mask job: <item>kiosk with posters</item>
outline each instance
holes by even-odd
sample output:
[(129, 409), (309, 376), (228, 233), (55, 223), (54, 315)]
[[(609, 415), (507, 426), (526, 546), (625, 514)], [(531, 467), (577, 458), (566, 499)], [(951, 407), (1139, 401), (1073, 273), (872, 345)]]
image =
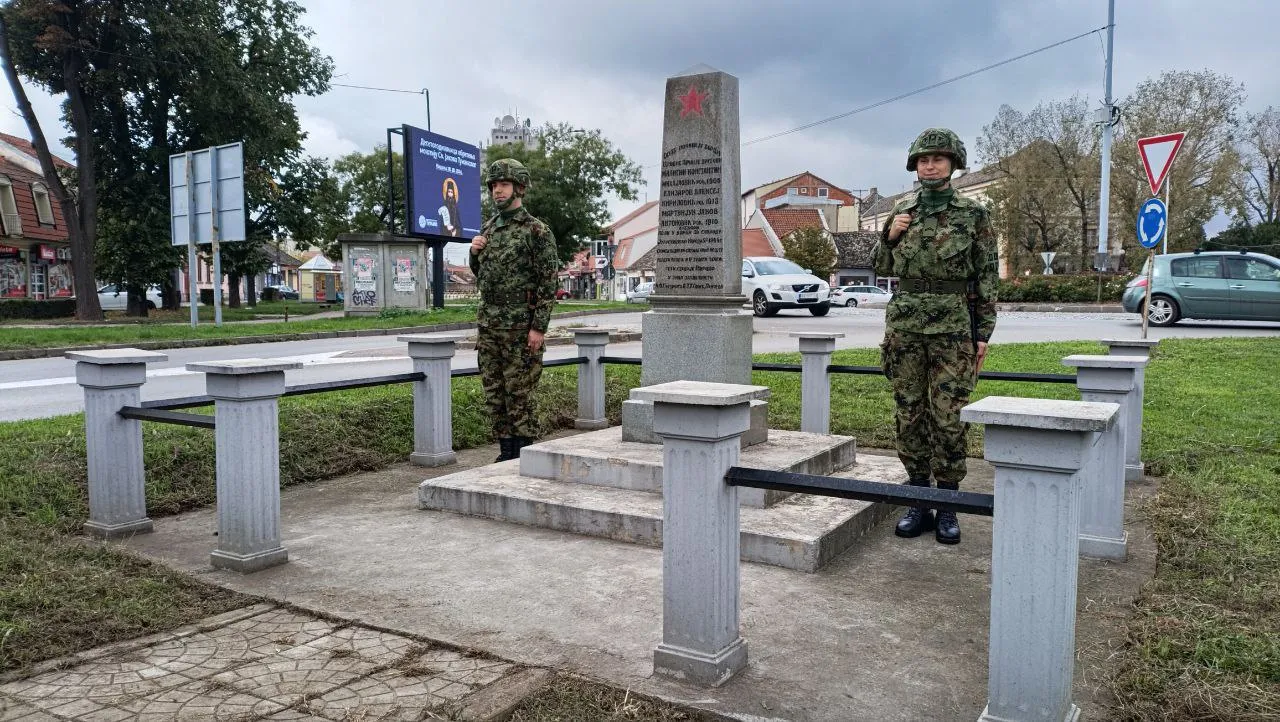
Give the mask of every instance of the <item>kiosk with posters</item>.
[(341, 247), (345, 290), (344, 311), (346, 316), (361, 316), (376, 315), (386, 308), (399, 308), (423, 310), (428, 309), (427, 244), (425, 239), (393, 235), (386, 233), (350, 233), (337, 236)]

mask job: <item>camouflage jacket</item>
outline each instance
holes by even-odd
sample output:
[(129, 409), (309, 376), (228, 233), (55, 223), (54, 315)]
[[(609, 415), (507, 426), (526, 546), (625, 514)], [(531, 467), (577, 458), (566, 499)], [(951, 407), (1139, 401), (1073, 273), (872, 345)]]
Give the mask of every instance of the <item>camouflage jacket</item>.
[(487, 240), (485, 248), (478, 254), (470, 253), (470, 267), (474, 274), (481, 300), (478, 312), (478, 324), (491, 328), (527, 328), (545, 332), (549, 324), (557, 285), (558, 258), (556, 242), (550, 228), (521, 207), (507, 218), (498, 213), (483, 225), (482, 232)]
[[(881, 239), (873, 251), (876, 275), (903, 278), (971, 282), (973, 299), (957, 293), (895, 293), (886, 310), (886, 326), (901, 331), (930, 334), (970, 331), (969, 302), (974, 304), (977, 323), (977, 341), (988, 341), (995, 329), (998, 274), (997, 248), (987, 210), (975, 201), (956, 195), (942, 208), (922, 213), (921, 193), (897, 203), (883, 229)], [(913, 215), (908, 229), (895, 241), (889, 241), (888, 234), (893, 216), (905, 213)]]

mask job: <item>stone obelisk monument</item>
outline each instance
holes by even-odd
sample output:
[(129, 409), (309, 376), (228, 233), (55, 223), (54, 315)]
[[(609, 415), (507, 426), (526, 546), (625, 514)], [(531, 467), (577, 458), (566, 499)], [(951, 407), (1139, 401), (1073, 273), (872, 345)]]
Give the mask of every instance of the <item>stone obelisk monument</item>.
[[(742, 308), (746, 300), (741, 293), (740, 149), (738, 78), (705, 66), (698, 66), (666, 80), (659, 223), (656, 250), (656, 288), (650, 299), (652, 310), (643, 315), (642, 387), (680, 380), (750, 384), (752, 316)], [(659, 442), (652, 432), (652, 404), (632, 399), (623, 406), (623, 441)], [(746, 443), (761, 442), (766, 431), (765, 408), (760, 402)]]

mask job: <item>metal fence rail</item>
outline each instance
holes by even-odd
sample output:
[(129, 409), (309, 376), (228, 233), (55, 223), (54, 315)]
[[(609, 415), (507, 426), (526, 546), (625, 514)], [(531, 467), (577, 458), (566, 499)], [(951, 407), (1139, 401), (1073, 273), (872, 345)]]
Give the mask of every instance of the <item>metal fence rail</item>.
[(994, 496), (990, 494), (911, 486), (839, 477), (821, 476), (734, 466), (729, 469), (725, 477), (726, 484), (737, 486), (818, 495), (907, 506), (918, 506), (986, 516), (994, 515)]
[[(984, 371), (979, 374), (979, 380), (996, 380), (1047, 383), (1058, 383), (1075, 384), (1077, 379), (1075, 374), (1059, 374), (1024, 372), (1008, 372)], [(828, 374), (883, 375), (883, 368), (876, 366), (828, 365), (827, 370)], [(798, 364), (756, 362), (752, 364), (752, 371), (802, 373), (802, 366)], [(638, 358), (610, 356), (604, 356), (601, 360), (604, 364), (639, 365), (643, 362)]]
[(184, 413), (160, 409), (131, 406), (125, 406), (118, 411), (119, 415), (125, 418), (139, 420), (212, 429), (215, 429), (215, 417), (207, 415)]

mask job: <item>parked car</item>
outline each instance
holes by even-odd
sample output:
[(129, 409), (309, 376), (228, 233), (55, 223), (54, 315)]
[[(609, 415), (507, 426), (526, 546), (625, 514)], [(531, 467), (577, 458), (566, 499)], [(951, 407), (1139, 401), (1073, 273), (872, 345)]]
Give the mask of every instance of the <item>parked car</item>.
[(299, 300), (300, 296), (298, 292), (290, 286), (283, 284), (265, 286), (263, 290), (264, 294), (267, 289), (274, 289), (278, 299), (283, 300)]
[(633, 290), (626, 294), (626, 303), (647, 303), (654, 290), (655, 282), (645, 282), (640, 284)]
[(862, 285), (851, 285), (833, 288), (830, 295), (829, 304), (835, 306), (856, 307), (863, 304), (887, 304), (892, 297), (892, 293), (876, 286)]
[[(1152, 325), (1169, 326), (1184, 318), (1196, 319), (1280, 321), (1280, 259), (1263, 254), (1244, 252), (1205, 251), (1155, 256), (1150, 302), (1147, 309), (1148, 319)], [(1128, 284), (1122, 298), (1125, 311), (1137, 314), (1146, 294), (1148, 269), (1145, 265), (1143, 271)]]
[(828, 313), (830, 288), (827, 283), (791, 261), (775, 257), (746, 257), (742, 263), (742, 292), (750, 300), (755, 316), (771, 316), (785, 308), (807, 308), (813, 316), (823, 316)]
[[(100, 306), (102, 310), (127, 310), (127, 293), (124, 287), (113, 284), (108, 284), (100, 288), (97, 293)], [(163, 302), (159, 285), (154, 285), (147, 288), (145, 294), (148, 310), (157, 309)]]

